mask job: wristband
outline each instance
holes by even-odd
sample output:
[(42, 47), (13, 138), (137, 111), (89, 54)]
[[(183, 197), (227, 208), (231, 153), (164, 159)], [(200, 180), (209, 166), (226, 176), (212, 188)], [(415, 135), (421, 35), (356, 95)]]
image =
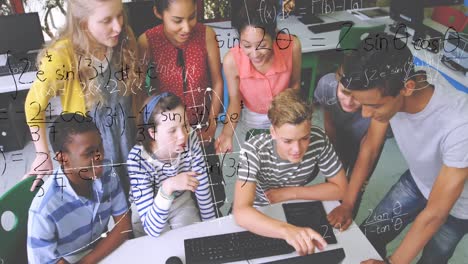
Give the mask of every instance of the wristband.
[(174, 200), (175, 198), (175, 196), (173, 192), (171, 195), (167, 195), (163, 190), (162, 185), (159, 189), (159, 193), (160, 192), (162, 197), (167, 200)]

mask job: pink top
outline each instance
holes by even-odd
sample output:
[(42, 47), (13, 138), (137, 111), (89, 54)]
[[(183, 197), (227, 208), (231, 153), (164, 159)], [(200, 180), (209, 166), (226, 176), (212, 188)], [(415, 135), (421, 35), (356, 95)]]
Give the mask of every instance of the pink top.
[[(273, 46), (274, 60), (271, 66), (265, 74), (259, 73), (251, 63), (249, 58), (242, 50), (238, 44), (230, 50), (234, 58), (238, 70), (239, 78), (239, 90), (242, 96), (242, 99), (246, 107), (251, 111), (262, 114), (266, 114), (274, 97), (282, 91), (289, 87), (290, 80), (292, 73), (292, 59), (293, 41), (288, 44), (290, 38), (286, 37), (278, 38), (278, 41), (274, 40)], [(282, 34), (281, 35), (287, 36), (288, 35)], [(292, 40), (294, 39), (291, 35)]]

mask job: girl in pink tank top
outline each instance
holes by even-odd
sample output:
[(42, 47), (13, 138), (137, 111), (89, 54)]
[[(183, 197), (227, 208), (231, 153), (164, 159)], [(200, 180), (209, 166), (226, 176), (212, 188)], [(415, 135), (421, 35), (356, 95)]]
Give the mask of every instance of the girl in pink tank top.
[[(241, 120), (243, 131), (239, 131), (241, 142), (244, 136), (242, 132), (246, 132), (251, 128), (258, 128), (265, 129), (271, 127), (267, 116), (267, 112), (274, 97), (287, 88), (300, 89), (301, 51), (300, 41), (295, 36), (281, 32), (276, 31), (276, 19), (272, 21), (260, 16), (254, 5), (247, 9), (241, 8), (236, 21), (232, 21), (239, 34), (240, 40), (240, 45), (232, 48), (225, 56), (223, 60), (223, 68), (228, 86), (229, 98), (229, 103), (227, 116), (238, 116), (242, 114)], [(234, 131), (237, 124), (229, 119), (229, 123), (224, 126), (222, 132), (214, 143), (218, 152), (232, 151)], [(241, 110), (241, 99), (245, 107)]]

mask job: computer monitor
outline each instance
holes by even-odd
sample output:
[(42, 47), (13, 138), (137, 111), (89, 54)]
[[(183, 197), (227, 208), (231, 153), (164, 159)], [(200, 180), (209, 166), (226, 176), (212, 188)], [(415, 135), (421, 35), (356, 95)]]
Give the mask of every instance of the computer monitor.
[(41, 49), (44, 43), (44, 38), (38, 14), (39, 13), (33, 12), (32, 13), (16, 14), (14, 15), (0, 16), (0, 36), (2, 36), (0, 42), (0, 55), (9, 52), (14, 55), (16, 54), (21, 55), (31, 51)]
[(142, 1), (138, 2), (129, 2), (123, 3), (128, 17), (129, 24), (133, 31), (136, 38), (137, 38), (147, 30), (152, 28), (157, 25), (161, 24), (161, 20), (156, 17), (153, 12), (153, 1)]
[(390, 7), (390, 17), (398, 24), (403, 24), (411, 28), (415, 29), (421, 25), (424, 18), (424, 2), (421, 0), (412, 1), (410, 5), (407, 0), (391, 0)]

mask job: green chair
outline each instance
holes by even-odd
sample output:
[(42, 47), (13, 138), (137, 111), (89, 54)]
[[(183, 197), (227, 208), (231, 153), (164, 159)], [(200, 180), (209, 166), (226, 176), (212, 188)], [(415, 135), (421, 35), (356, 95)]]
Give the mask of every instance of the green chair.
[(35, 192), (30, 192), (30, 189), (36, 177), (31, 176), (17, 184), (0, 197), (0, 219), (6, 217), (10, 211), (14, 216), (14, 221), (11, 230), (6, 230), (2, 223), (0, 221), (0, 264), (5, 263), (27, 263), (27, 254), (26, 247), (27, 231), (28, 213), (31, 203), (39, 188), (36, 188)]
[[(302, 63), (301, 67), (303, 71), (308, 72), (306, 73), (311, 75), (310, 76), (309, 84), (305, 84), (304, 86), (308, 88), (308, 97), (310, 100), (313, 98), (317, 75), (318, 75), (319, 55), (316, 53), (311, 52), (313, 53), (306, 53), (302, 54)], [(304, 82), (307, 78), (303, 78), (306, 76), (302, 76), (301, 78)]]
[(247, 133), (245, 137), (245, 141), (246, 141), (252, 137), (259, 134), (265, 133), (270, 134), (270, 129), (250, 129)]
[(339, 36), (339, 48), (343, 49), (346, 52), (353, 49), (357, 49), (362, 40), (366, 38), (368, 34), (373, 33), (384, 32), (385, 28), (385, 24), (380, 25), (364, 27), (352, 26), (353, 27), (346, 26), (342, 27)]

